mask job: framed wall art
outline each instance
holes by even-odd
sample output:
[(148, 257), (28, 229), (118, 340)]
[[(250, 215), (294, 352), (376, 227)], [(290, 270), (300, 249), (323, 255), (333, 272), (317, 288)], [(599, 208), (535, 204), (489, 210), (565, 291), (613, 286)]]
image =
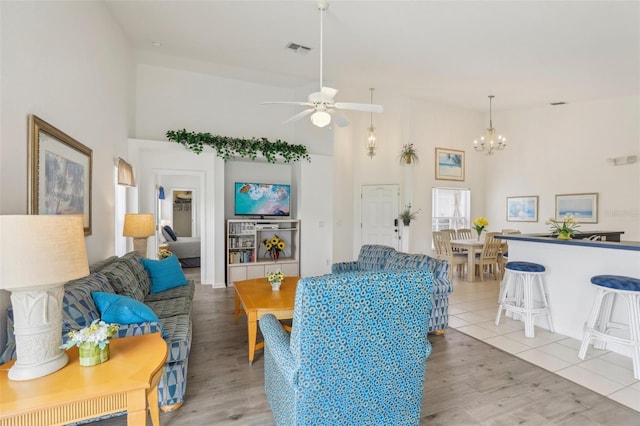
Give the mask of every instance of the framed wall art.
[(29, 214), (57, 215), (62, 214), (79, 214), (83, 215), (84, 231), (85, 235), (91, 235), (91, 226), (92, 150), (38, 117), (30, 114), (29, 121)]
[(598, 197), (598, 193), (583, 193), (579, 194), (560, 194), (555, 196), (555, 219), (560, 221), (567, 215), (572, 215), (577, 222), (584, 223), (597, 223)]
[(538, 222), (538, 196), (520, 196), (518, 197), (507, 197), (507, 221), (514, 222)]
[(465, 151), (440, 148), (436, 148), (435, 159), (435, 179), (442, 180), (464, 181), (465, 169)]

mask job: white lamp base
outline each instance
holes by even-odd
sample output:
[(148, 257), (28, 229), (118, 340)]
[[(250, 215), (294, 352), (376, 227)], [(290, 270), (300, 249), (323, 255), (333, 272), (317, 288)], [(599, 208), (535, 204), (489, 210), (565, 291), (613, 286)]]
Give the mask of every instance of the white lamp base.
[(133, 238), (134, 251), (138, 252), (142, 258), (147, 258), (147, 241), (148, 237), (144, 237), (146, 238)]
[(65, 366), (68, 362), (67, 354), (59, 347), (62, 343), (61, 331), (62, 327), (62, 302), (65, 288), (62, 284), (52, 287), (20, 290), (12, 289), (11, 298), (14, 316), (14, 331), (16, 343), (17, 360), (8, 373), (9, 380), (21, 381), (33, 379), (50, 374)]

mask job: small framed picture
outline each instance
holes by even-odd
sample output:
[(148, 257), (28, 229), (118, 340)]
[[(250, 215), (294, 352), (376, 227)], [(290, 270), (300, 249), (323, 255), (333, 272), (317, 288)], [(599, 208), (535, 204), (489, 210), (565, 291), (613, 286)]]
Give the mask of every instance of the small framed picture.
[(514, 222), (538, 222), (538, 196), (519, 196), (517, 197), (507, 197), (507, 221)]
[(598, 223), (598, 219), (597, 215), (598, 211), (598, 193), (581, 193), (579, 194), (560, 194), (555, 196), (555, 219), (560, 221), (568, 215), (573, 216), (576, 221), (582, 223)]
[(435, 159), (435, 179), (442, 180), (464, 181), (465, 175), (465, 151), (440, 148), (436, 148)]

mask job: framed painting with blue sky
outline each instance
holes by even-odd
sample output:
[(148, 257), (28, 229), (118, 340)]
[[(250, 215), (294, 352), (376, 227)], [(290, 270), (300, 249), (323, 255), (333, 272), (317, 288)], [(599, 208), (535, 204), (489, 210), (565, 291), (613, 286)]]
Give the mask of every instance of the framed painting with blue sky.
[(538, 196), (519, 196), (517, 197), (507, 197), (507, 221), (514, 222), (538, 222)]
[(597, 223), (598, 221), (597, 215), (598, 207), (598, 193), (580, 193), (578, 194), (559, 194), (555, 196), (555, 201), (556, 211), (555, 216), (556, 220), (561, 221), (568, 215), (572, 216), (577, 222), (584, 223)]
[(464, 181), (465, 169), (465, 151), (440, 148), (436, 148), (435, 161), (435, 179), (442, 180)]

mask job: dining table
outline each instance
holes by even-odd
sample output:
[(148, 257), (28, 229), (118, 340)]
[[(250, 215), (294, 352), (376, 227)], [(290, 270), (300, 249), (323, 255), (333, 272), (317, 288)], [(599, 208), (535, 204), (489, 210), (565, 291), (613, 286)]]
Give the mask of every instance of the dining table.
[(451, 242), (451, 247), (457, 250), (462, 253), (467, 252), (467, 268), (466, 281), (475, 281), (475, 267), (476, 253), (481, 253), (484, 244), (484, 240), (472, 239), (452, 239)]

